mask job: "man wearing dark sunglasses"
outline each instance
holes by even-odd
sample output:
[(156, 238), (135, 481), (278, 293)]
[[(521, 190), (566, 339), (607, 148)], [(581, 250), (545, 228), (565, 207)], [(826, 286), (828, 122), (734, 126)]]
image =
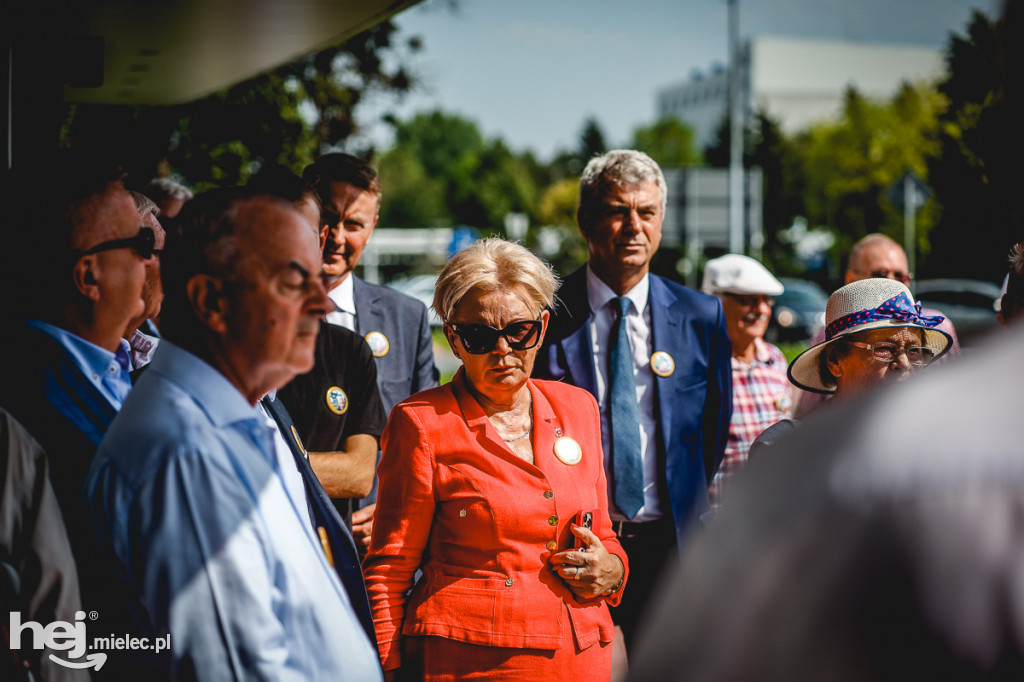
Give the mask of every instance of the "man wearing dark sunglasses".
[[(905, 286), (912, 289), (912, 275), (909, 271), (908, 261), (905, 251), (896, 241), (881, 233), (872, 233), (858, 240), (851, 249), (848, 266), (845, 276), (845, 284), (872, 278), (880, 278), (896, 280)], [(950, 336), (952, 340), (950, 350), (937, 362), (941, 363), (958, 355), (960, 351), (959, 341), (953, 324), (941, 311), (926, 308), (921, 311), (923, 315), (934, 317), (942, 317), (943, 321), (938, 328)], [(798, 396), (796, 403), (797, 416), (806, 414), (822, 402), (831, 398), (831, 394), (821, 394), (795, 389)], [(822, 327), (810, 342), (811, 347), (825, 342), (825, 331)]]
[[(130, 358), (121, 338), (130, 320), (143, 312), (142, 290), (146, 265), (153, 256), (154, 236), (150, 229), (142, 228), (131, 197), (121, 184), (119, 171), (98, 171), (83, 162), (63, 159), (53, 164), (53, 174), (45, 183), (36, 178), (17, 178), (11, 185), (14, 203), (32, 207), (34, 221), (17, 236), (21, 244), (6, 255), (13, 261), (4, 274), (14, 282), (4, 288), (19, 323), (14, 324), (7, 338), (0, 376), (0, 401), (43, 446), (49, 457), (54, 488), (68, 523), (73, 548), (75, 544), (79, 494), (89, 463), (108, 426), (130, 390)], [(44, 253), (49, 266), (40, 267)]]
[(589, 264), (566, 277), (533, 376), (560, 379), (591, 391), (601, 408), (603, 445), (610, 489), (610, 510), (614, 528), (630, 559), (631, 588), (624, 593), (621, 605), (613, 609), (613, 620), (622, 628), (626, 646), (631, 646), (635, 626), (662, 568), (676, 553), (677, 541), (695, 519), (709, 511), (708, 486), (722, 459), (732, 411), (730, 362), (731, 348), (720, 301), (649, 273), (650, 263), (659, 246), (666, 201), (666, 184), (659, 166), (644, 153), (619, 149), (589, 161), (580, 183), (579, 227), (588, 244)]

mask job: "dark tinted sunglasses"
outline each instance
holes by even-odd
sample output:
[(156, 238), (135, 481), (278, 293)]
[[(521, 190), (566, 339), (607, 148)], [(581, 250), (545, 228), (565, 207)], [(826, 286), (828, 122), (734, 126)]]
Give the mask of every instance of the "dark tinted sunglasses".
[(74, 251), (80, 256), (92, 255), (100, 252), (114, 250), (122, 248), (133, 248), (142, 259), (148, 259), (161, 252), (155, 248), (156, 237), (152, 228), (142, 226), (135, 237), (120, 239), (103, 242), (85, 251)]
[(472, 354), (485, 354), (493, 351), (497, 344), (499, 337), (504, 337), (511, 348), (518, 351), (526, 350), (535, 347), (540, 340), (542, 325), (541, 320), (529, 320), (512, 323), (501, 330), (484, 324), (460, 324), (450, 323), (450, 327), (458, 336), (465, 350)]

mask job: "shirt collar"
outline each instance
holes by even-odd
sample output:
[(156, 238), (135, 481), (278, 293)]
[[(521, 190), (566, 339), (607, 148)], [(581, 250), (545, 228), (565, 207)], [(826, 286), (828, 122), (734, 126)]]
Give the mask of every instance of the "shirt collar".
[(116, 363), (123, 369), (127, 370), (130, 365), (130, 361), (123, 345), (119, 345), (117, 354), (92, 343), (66, 330), (51, 324), (35, 319), (27, 319), (25, 324), (42, 332), (56, 340), (68, 353), (79, 368), (90, 376), (96, 375), (104, 377), (112, 363)]
[(328, 296), (336, 305), (340, 312), (347, 313), (353, 315), (357, 314), (354, 302), (354, 294), (353, 285), (354, 277), (350, 272), (342, 281), (341, 283), (328, 292)]
[[(610, 301), (618, 296), (610, 287), (597, 276), (588, 264), (586, 268), (586, 279), (588, 299), (592, 313), (599, 311)], [(631, 289), (624, 294), (632, 303), (633, 307), (638, 313), (642, 313), (646, 307), (649, 295), (650, 285), (649, 274), (645, 274), (643, 278)]]
[(221, 426), (260, 417), (255, 409), (242, 394), (223, 374), (199, 357), (164, 339), (157, 347), (148, 371), (157, 373), (178, 386), (200, 406), (214, 425)]
[[(751, 365), (757, 364), (768, 365), (774, 364), (775, 360), (770, 350), (769, 345), (760, 338), (754, 338), (755, 354), (755, 358)], [(744, 363), (733, 356), (732, 359), (734, 366), (749, 366)]]

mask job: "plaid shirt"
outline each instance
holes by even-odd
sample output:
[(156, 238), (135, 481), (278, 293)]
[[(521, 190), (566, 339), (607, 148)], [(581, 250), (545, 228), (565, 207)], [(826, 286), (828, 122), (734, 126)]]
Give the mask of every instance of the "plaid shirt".
[(787, 377), (787, 362), (781, 351), (776, 346), (755, 338), (756, 357), (752, 363), (746, 364), (733, 357), (732, 362), (733, 396), (733, 410), (728, 439), (722, 463), (709, 489), (709, 494), (714, 508), (720, 506), (722, 493), (727, 487), (730, 476), (741, 468), (747, 460), (749, 448), (756, 437), (765, 429), (783, 419), (791, 418), (793, 405), (792, 394), (794, 390)]

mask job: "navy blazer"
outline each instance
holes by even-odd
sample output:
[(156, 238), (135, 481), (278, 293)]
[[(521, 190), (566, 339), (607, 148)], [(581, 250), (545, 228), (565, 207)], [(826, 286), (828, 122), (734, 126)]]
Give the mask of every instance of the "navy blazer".
[(375, 648), (376, 636), (370, 612), (368, 599), (358, 554), (352, 537), (311, 467), (294, 430), (292, 420), (284, 405), (276, 397), (272, 401), (264, 397), (263, 402), (268, 408), (285, 440), (288, 444), (304, 481), (311, 520), (315, 526), (324, 528), (331, 548), (335, 569), (348, 595), (354, 611)]
[(432, 341), (427, 309), (421, 302), (391, 288), (368, 283), (353, 275), (353, 294), (356, 310), (356, 332), (364, 337), (375, 331), (384, 334), (388, 341), (388, 352), (382, 356), (375, 355), (377, 370), (377, 381), (385, 411), (389, 414), (394, 405), (415, 393), (439, 385), (439, 375), (434, 363)]
[[(732, 410), (731, 344), (727, 335), (721, 302), (715, 297), (693, 291), (669, 280), (651, 274), (648, 306), (651, 313), (653, 351), (666, 351), (675, 361), (675, 370), (667, 377), (655, 376), (658, 432), (656, 442), (677, 534), (681, 535), (691, 519), (705, 514), (710, 508), (707, 489), (722, 459), (727, 440)], [(592, 349), (585, 265), (566, 278), (558, 293), (558, 301), (533, 372), (533, 377), (562, 380), (586, 389), (597, 398), (595, 366)]]

